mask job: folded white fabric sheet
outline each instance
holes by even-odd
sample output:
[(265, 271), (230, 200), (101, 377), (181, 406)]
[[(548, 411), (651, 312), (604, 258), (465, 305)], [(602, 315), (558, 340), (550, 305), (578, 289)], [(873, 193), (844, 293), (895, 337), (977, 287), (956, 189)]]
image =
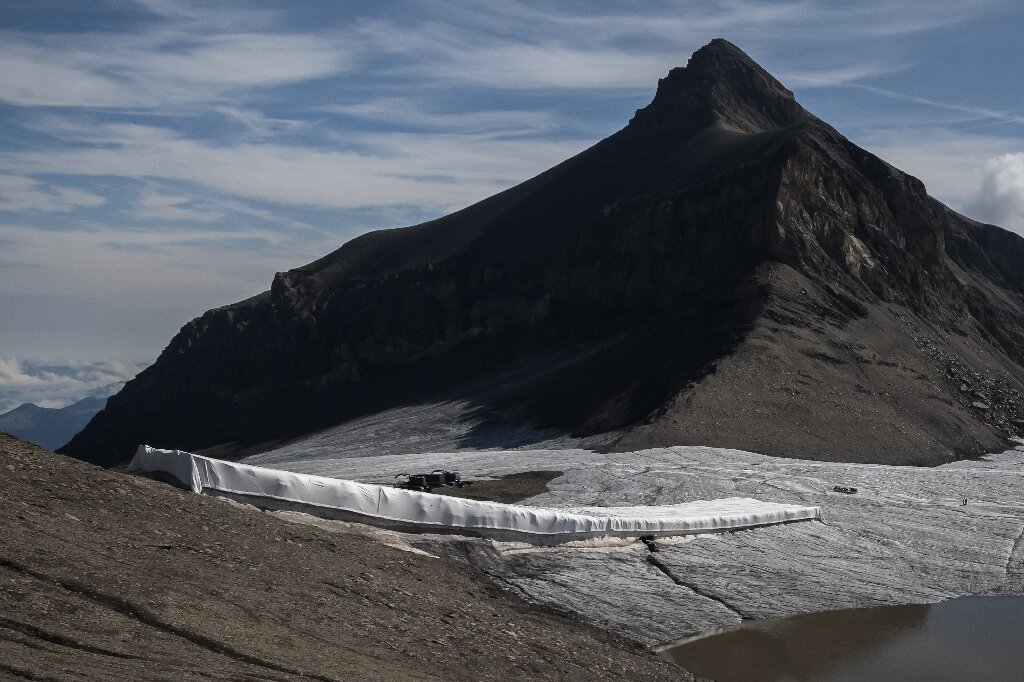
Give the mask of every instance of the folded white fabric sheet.
[(140, 446), (129, 466), (128, 472), (163, 472), (171, 475), (196, 492), (213, 491), (249, 498), (258, 507), (261, 499), (291, 503), (316, 514), (316, 509), (339, 510), (363, 517), (367, 523), (386, 522), (422, 526), (424, 530), (463, 530), (486, 536), (557, 537), (562, 540), (607, 536), (679, 535), (730, 530), (795, 521), (821, 519), (819, 507), (771, 503), (748, 498), (731, 498), (658, 506), (557, 508), (536, 507), (471, 500), (265, 468), (207, 458), (187, 452)]

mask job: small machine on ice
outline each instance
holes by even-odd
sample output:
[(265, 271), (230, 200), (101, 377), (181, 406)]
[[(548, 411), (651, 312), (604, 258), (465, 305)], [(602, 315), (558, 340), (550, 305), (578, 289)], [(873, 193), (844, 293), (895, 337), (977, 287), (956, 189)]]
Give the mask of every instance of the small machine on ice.
[(396, 476), (396, 480), (404, 476), (404, 480), (396, 482), (396, 487), (403, 489), (430, 492), (435, 488), (448, 487), (464, 487), (473, 483), (463, 480), (459, 472), (440, 470), (435, 470), (429, 473), (411, 474), (400, 474)]

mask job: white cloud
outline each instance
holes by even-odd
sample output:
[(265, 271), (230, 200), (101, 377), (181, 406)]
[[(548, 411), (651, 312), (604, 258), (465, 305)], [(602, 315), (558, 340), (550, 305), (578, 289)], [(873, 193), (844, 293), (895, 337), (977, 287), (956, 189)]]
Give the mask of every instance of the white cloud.
[(872, 77), (892, 73), (910, 68), (910, 62), (895, 64), (883, 62), (850, 65), (829, 69), (821, 69), (797, 71), (784, 71), (777, 74), (778, 79), (788, 87), (793, 88), (808, 88), (833, 87), (845, 85)]
[(1009, 153), (989, 159), (985, 166), (980, 188), (968, 207), (972, 214), (981, 220), (999, 225), (1024, 234), (1024, 153)]
[(44, 407), (61, 407), (93, 394), (112, 384), (119, 384), (132, 378), (145, 366), (138, 363), (107, 361), (96, 362), (27, 360), (23, 358), (0, 356), (0, 414), (26, 402), (31, 402)]
[[(909, 36), (963, 23), (994, 6), (1006, 4), (1006, 0), (904, 0), (896, 4), (888, 0), (863, 0), (855, 3), (834, 3), (830, 4), (816, 3), (815, 18), (831, 24), (833, 28), (847, 29), (848, 39), (854, 41), (875, 37), (886, 39)], [(820, 24), (812, 23), (811, 28), (820, 28)]]
[[(908, 52), (899, 50), (892, 39), (964, 22), (1000, 0), (933, 0), (929, 1), (834, 3), (799, 0), (788, 2), (761, 2), (754, 0), (699, 1), (647, 3), (641, 12), (604, 11), (570, 3), (503, 2), (499, 5), (468, 3), (448, 19), (411, 24), (398, 21), (366, 21), (359, 24), (357, 34), (376, 52), (407, 58), (407, 64), (390, 68), (390, 73), (413, 74), (429, 80), (498, 89), (617, 89), (634, 90), (648, 88), (672, 66), (682, 66), (692, 51), (715, 36), (724, 36), (763, 60), (770, 69), (793, 76), (786, 82), (794, 87), (822, 87), (848, 83), (908, 68)], [(804, 47), (797, 55), (814, 56), (803, 68), (793, 62), (780, 69), (779, 56), (795, 43)]]
[(353, 103), (322, 106), (317, 110), (372, 121), (378, 124), (390, 124), (397, 127), (423, 128), (461, 134), (482, 133), (500, 133), (505, 136), (518, 136), (540, 133), (555, 126), (558, 122), (551, 112), (544, 111), (507, 109), (501, 110), (482, 110), (466, 112), (441, 112), (432, 110), (430, 102), (401, 97), (387, 97)]
[[(810, 42), (825, 40), (834, 43), (860, 43), (866, 37), (908, 35), (962, 22), (1001, 0), (906, 0), (898, 4), (884, 0), (862, 0), (856, 3), (834, 3), (811, 0), (683, 0), (645, 3), (641, 11), (606, 10), (573, 3), (535, 3), (507, 0), (499, 5), (488, 3), (464, 3), (454, 22), (477, 34), (486, 32), (493, 41), (499, 36), (511, 37), (510, 43), (527, 36), (537, 44), (563, 45), (572, 43), (596, 53), (611, 45), (631, 44), (635, 51), (662, 54), (667, 46), (695, 47), (716, 36), (733, 37), (744, 44), (768, 45), (776, 42), (770, 32), (777, 31), (789, 41), (799, 39)], [(420, 45), (415, 39), (403, 34), (394, 43), (402, 46)], [(374, 29), (389, 35), (399, 31), (399, 27), (375, 24)]]
[(0, 100), (20, 106), (69, 106), (115, 108), (166, 108), (221, 100), (238, 91), (314, 79), (344, 72), (352, 67), (352, 51), (342, 42), (326, 37), (304, 34), (273, 34), (235, 33), (201, 36), (169, 30), (138, 35), (63, 34), (58, 38), (31, 38), (16, 34), (0, 34), (4, 41), (0, 49)]
[(66, 212), (81, 208), (97, 207), (103, 205), (106, 201), (103, 197), (77, 189), (56, 185), (21, 176), (0, 174), (0, 211), (21, 211)]
[[(410, 25), (391, 22), (365, 22), (358, 28), (358, 36), (375, 50), (404, 60), (389, 68), (387, 72), (446, 84), (511, 90), (534, 89), (648, 89), (673, 66), (684, 62), (694, 46), (677, 35), (672, 48), (666, 45), (625, 48), (603, 38), (598, 31), (587, 32), (580, 26), (578, 36), (587, 35), (588, 40), (571, 40), (564, 34), (553, 34), (542, 24), (529, 24), (528, 40), (509, 30), (515, 23), (507, 18), (502, 33), (483, 36), (475, 29), (437, 22)], [(460, 17), (467, 21), (486, 19), (486, 15)], [(563, 17), (567, 23), (574, 18)]]
[(458, 47), (448, 52), (444, 72), (437, 68), (432, 75), (436, 78), (459, 83), (506, 89), (648, 89), (676, 62), (685, 61), (688, 50), (677, 50), (675, 54), (638, 54), (632, 51), (607, 48), (596, 50), (554, 45), (534, 45), (513, 43), (466, 51)]
[(213, 107), (213, 111), (242, 126), (248, 135), (255, 138), (261, 139), (284, 133), (292, 133), (309, 127), (308, 122), (268, 117), (258, 110), (241, 108), (225, 105)]
[(889, 98), (923, 105), (947, 111), (957, 112), (973, 119), (995, 119), (994, 123), (988, 123), (961, 129), (966, 130), (984, 127), (995, 124), (1011, 123), (1024, 124), (1024, 117), (1013, 113), (984, 107), (972, 106), (938, 101), (933, 99), (910, 95), (882, 88), (861, 84), (852, 84), (853, 87)]
[(922, 180), (931, 195), (970, 217), (1024, 234), (1024, 152), (1007, 153), (1007, 147), (1020, 147), (1021, 143), (1008, 138), (971, 131), (967, 132), (940, 128), (925, 127), (921, 128), (894, 128), (869, 131), (855, 141), (900, 169)]
[(156, 51), (147, 49), (143, 58), (136, 66), (138, 75), (163, 84), (179, 82), (186, 84), (208, 85), (229, 90), (246, 86), (261, 86), (315, 79), (347, 70), (349, 59), (346, 50), (333, 40), (305, 34), (221, 34), (208, 37), (179, 52)]
[(48, 232), (26, 226), (0, 225), (0, 234), (6, 257), (29, 267), (0, 269), (0, 290), (5, 294), (64, 296), (71, 292), (84, 295), (113, 297), (135, 305), (142, 296), (173, 292), (178, 296), (264, 290), (268, 287), (274, 272), (309, 262), (341, 245), (325, 234), (303, 234), (297, 237), (293, 232), (264, 228), (228, 229), (211, 226), (205, 228), (185, 227), (155, 230), (126, 230), (97, 226)]
[(94, 176), (114, 175), (135, 178), (158, 178), (187, 181), (238, 197), (281, 203), (338, 208), (414, 205), (436, 212), (459, 208), (531, 177), (585, 148), (589, 141), (540, 139), (510, 140), (491, 134), (333, 134), (328, 131), (324, 147), (295, 147), (282, 144), (243, 142), (232, 145), (216, 144), (181, 136), (168, 129), (130, 124), (119, 124), (77, 129), (78, 140), (96, 145), (90, 148), (0, 153), (0, 165), (27, 173), (61, 173)]
[(94, 74), (83, 68), (60, 64), (60, 53), (7, 46), (0, 54), (0, 100), (23, 106), (89, 106), (134, 105), (141, 101), (127, 84), (117, 82), (110, 78)]
[(176, 196), (163, 194), (157, 191), (147, 189), (141, 192), (137, 198), (131, 211), (132, 217), (137, 220), (148, 221), (168, 221), (210, 223), (216, 222), (225, 217), (222, 212), (197, 208), (193, 204), (193, 199), (186, 196)]
[(1008, 142), (1006, 138), (972, 133), (959, 132), (939, 127), (923, 127), (913, 128), (902, 127), (872, 130), (858, 135), (854, 141), (898, 168), (922, 180), (931, 194), (959, 210), (968, 210), (968, 205), (983, 181), (985, 164), (991, 158), (1005, 152)]

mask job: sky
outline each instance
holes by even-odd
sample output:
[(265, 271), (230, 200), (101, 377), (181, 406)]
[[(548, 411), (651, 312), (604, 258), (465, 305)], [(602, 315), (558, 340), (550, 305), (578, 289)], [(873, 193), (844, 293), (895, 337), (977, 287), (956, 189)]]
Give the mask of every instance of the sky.
[(269, 288), (273, 275), (316, 259), (367, 230), (413, 224), (451, 212), (533, 176), (618, 130), (653, 97), (658, 79), (716, 36), (733, 41), (793, 90), (801, 103), (860, 145), (922, 179), (934, 196), (972, 217), (1024, 233), (1024, 11), (1017, 0), (720, 1), (360, 2), (325, 0), (196, 3), (167, 0), (0, 0), (0, 412), (28, 399), (56, 407), (134, 374), (153, 361), (181, 326), (210, 308), (237, 301)]

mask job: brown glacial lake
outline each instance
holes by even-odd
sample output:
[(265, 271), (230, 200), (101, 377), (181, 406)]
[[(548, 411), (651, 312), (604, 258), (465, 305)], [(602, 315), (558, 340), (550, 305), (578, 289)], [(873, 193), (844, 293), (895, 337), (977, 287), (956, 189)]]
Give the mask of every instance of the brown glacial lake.
[(766, 682), (846, 682), (871, 680), (1024, 682), (1024, 597), (965, 597), (933, 605), (904, 605), (817, 613), (772, 620), (748, 621), (732, 629), (686, 642), (662, 653), (695, 674), (720, 682), (759, 680)]

